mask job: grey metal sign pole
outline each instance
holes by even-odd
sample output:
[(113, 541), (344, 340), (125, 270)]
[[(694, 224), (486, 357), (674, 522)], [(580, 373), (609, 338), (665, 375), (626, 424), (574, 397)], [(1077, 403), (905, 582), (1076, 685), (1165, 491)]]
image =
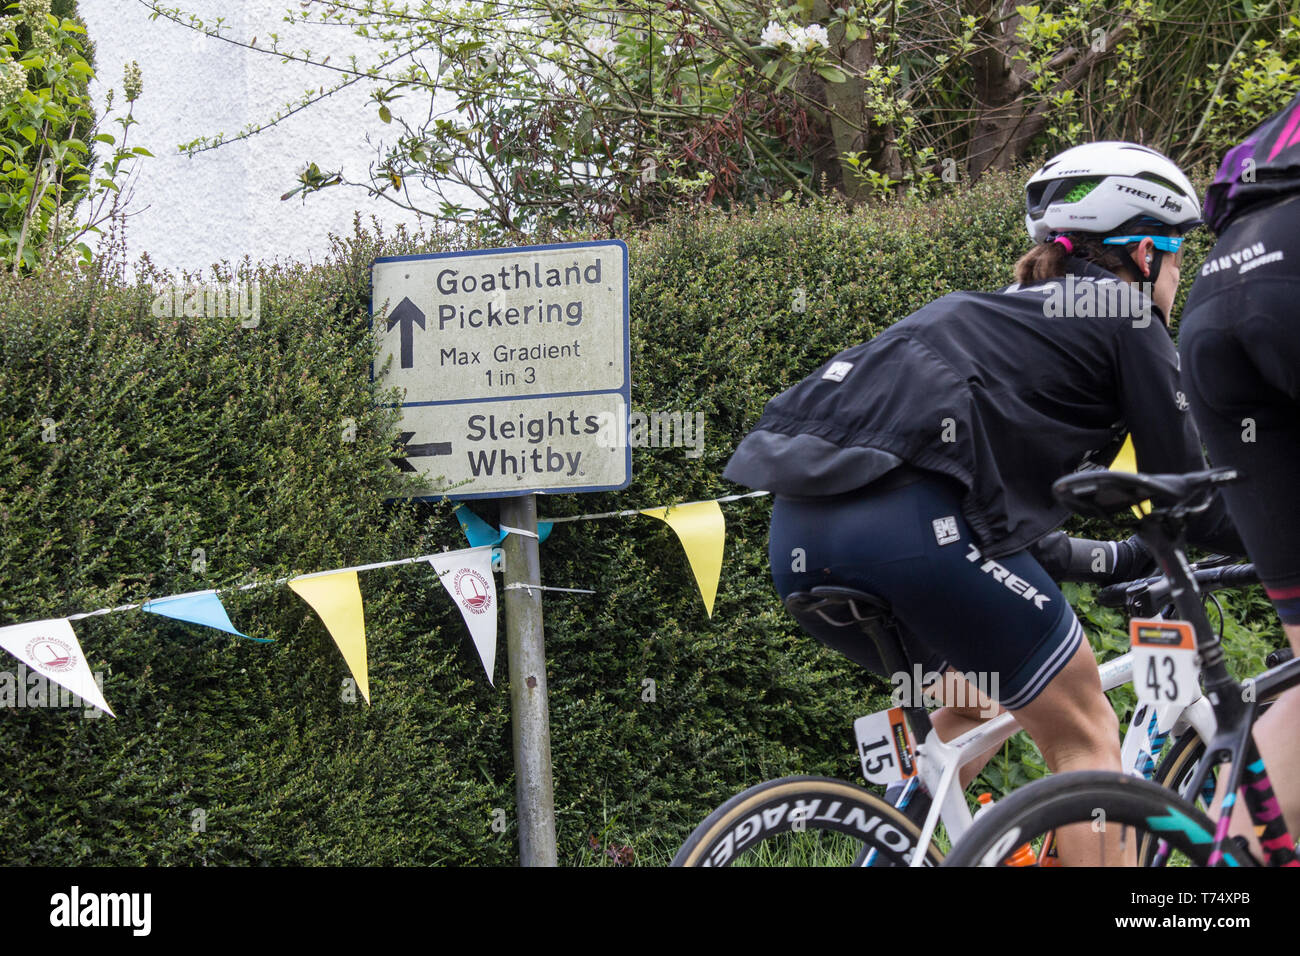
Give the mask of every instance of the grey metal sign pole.
[(379, 344), (373, 368), (382, 370), (381, 385), (401, 392), (400, 452), (392, 458), (399, 470), (422, 474), (429, 497), (499, 500), (501, 524), (530, 534), (509, 534), (502, 543), (520, 859), (523, 866), (556, 866), (553, 784), (543, 636), (535, 493), (583, 493), (624, 489), (631, 479), (631, 443), (626, 440), (631, 393), (628, 252), (622, 240), (608, 240), (375, 258), (371, 267), (371, 314)]
[(507, 640), (520, 855), (521, 866), (557, 866), (551, 751), (543, 629), (539, 552), (536, 494), (500, 499), (500, 524), (532, 534), (508, 534), (502, 543)]

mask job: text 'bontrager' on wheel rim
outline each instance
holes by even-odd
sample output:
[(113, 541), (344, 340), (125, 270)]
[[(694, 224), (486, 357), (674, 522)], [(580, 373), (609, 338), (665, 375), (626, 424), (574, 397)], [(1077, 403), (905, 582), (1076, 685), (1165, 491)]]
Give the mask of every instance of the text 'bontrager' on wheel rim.
[[(864, 846), (879, 850), (877, 862), (883, 865), (908, 865), (919, 839), (918, 827), (874, 793), (843, 781), (814, 777), (788, 777), (759, 784), (728, 800), (696, 828), (673, 860), (673, 866), (787, 865), (852, 865)], [(926, 855), (927, 865), (937, 865), (943, 857), (932, 845)]]

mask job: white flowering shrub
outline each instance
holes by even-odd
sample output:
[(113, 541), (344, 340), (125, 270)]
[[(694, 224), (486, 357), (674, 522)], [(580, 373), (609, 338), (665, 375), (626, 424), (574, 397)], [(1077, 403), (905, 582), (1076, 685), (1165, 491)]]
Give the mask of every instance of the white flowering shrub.
[[(283, 16), (300, 31), (315, 28), (324, 43), (289, 48), (270, 23), (247, 27), (256, 39), (169, 5), (186, 0), (139, 0), (160, 17), (278, 60), (317, 65), (342, 77), (232, 135), (203, 136), (182, 147), (192, 155), (260, 132), (352, 83), (367, 84), (379, 117), (390, 129), (368, 170), (328, 169), (308, 161), (285, 199), (345, 185), (440, 221), (470, 222), (500, 235), (580, 225), (606, 232), (661, 219), (683, 204), (730, 206), (840, 192), (853, 201), (930, 195), (1088, 139), (1134, 139), (1164, 149), (1186, 165), (1212, 158), (1248, 129), (1237, 119), (1249, 111), (1267, 114), (1300, 74), (1291, 4), (1252, 4), (1250, 18), (1224, 18), (1213, 0), (1180, 0), (1176, 10), (1151, 0), (1053, 0), (1009, 5), (996, 0), (946, 5), (870, 0), (831, 4), (804, 0), (416, 0), (362, 0), (293, 3)], [(372, 57), (343, 66), (329, 42), (347, 28), (375, 43)], [(1171, 74), (1186, 78), (1176, 109), (1164, 109)]]
[(27, 87), (28, 81), (27, 72), (17, 60), (10, 59), (0, 63), (0, 108), (8, 108), (16, 102)]
[(774, 21), (767, 24), (759, 38), (763, 44), (779, 48), (783, 47), (802, 52), (811, 51), (819, 47), (826, 50), (829, 46), (829, 36), (825, 27), (819, 24), (804, 26), (779, 23)]
[[(0, 166), (0, 265), (17, 275), (74, 260), (89, 262), (92, 252), (84, 240), (121, 210), (121, 183), (129, 163), (148, 152), (139, 146), (128, 150), (124, 141), (134, 120), (130, 112), (113, 120), (122, 128), (119, 139), (95, 124), (88, 87), (95, 73), (85, 56), (85, 30), (76, 20), (52, 14), (50, 0), (25, 0), (8, 6), (6, 15), (0, 18), (0, 152), (6, 159)], [(142, 82), (138, 64), (128, 66), (124, 84), (128, 106), (141, 94)], [(94, 142), (112, 147), (112, 154), (95, 169)]]
[(583, 45), (586, 50), (594, 56), (600, 59), (609, 59), (617, 49), (617, 43), (613, 38), (606, 36), (593, 36), (584, 41)]

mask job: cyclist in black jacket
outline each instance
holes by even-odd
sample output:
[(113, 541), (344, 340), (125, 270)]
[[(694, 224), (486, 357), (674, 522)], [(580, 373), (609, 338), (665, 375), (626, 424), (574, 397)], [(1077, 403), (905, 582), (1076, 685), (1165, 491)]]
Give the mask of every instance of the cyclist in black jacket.
[[(1244, 480), (1224, 488), (1224, 498), (1295, 652), (1300, 653), (1300, 472), (1300, 192), (1300, 97), (1298, 93), (1288, 106), (1264, 122), (1226, 156), (1205, 200), (1205, 219), (1219, 240), (1202, 266), (1188, 298), (1179, 334), (1189, 401), (1214, 464), (1238, 468)], [(1300, 690), (1294, 689), (1281, 696), (1254, 725), (1254, 735), (1291, 834), (1300, 826), (1300, 752), (1294, 730), (1300, 723)], [(1234, 811), (1232, 832), (1256, 842), (1248, 813)]]
[[(1015, 713), (1053, 770), (1120, 769), (1117, 719), (1100, 686), (1096, 663), (1078, 621), (1052, 578), (1028, 550), (1068, 516), (1050, 493), (1053, 480), (1072, 471), (1106, 466), (1131, 434), (1142, 472), (1181, 472), (1204, 468), (1200, 444), (1180, 388), (1177, 354), (1166, 326), (1179, 279), (1181, 234), (1199, 223), (1200, 205), (1188, 178), (1164, 156), (1135, 144), (1106, 142), (1075, 147), (1046, 163), (1027, 184), (1027, 228), (1036, 245), (1017, 263), (1015, 284), (999, 293), (958, 292), (929, 304), (866, 343), (847, 349), (771, 401), (728, 463), (725, 478), (775, 493), (769, 545), (774, 581), (781, 596), (825, 583), (858, 588), (885, 598), (913, 640), (912, 653), (930, 671), (977, 675), (982, 690)], [(1218, 500), (1189, 529), (1192, 541), (1219, 551), (1242, 553), (1242, 545)], [(871, 670), (882, 670), (873, 650), (817, 620), (799, 620), (806, 631)], [(935, 726), (946, 740), (972, 726), (978, 715), (970, 704), (935, 712)], [(1062, 858), (1079, 864), (1094, 861), (1069, 835), (1062, 834)]]

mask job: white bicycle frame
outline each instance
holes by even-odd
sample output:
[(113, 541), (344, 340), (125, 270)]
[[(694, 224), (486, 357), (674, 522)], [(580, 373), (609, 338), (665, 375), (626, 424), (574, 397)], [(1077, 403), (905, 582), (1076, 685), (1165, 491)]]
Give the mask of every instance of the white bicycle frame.
[[(941, 741), (934, 729), (916, 748), (916, 767), (921, 780), (932, 797), (932, 803), (923, 826), (910, 866), (923, 866), (927, 850), (940, 819), (945, 824), (950, 841), (955, 844), (974, 822), (958, 777), (961, 768), (975, 760), (986, 751), (1003, 743), (1020, 729), (1011, 713), (1006, 711), (948, 742)], [(1125, 771), (1140, 776), (1147, 776), (1151, 759), (1159, 749), (1151, 742), (1172, 732), (1175, 737), (1180, 736), (1191, 726), (1205, 741), (1213, 738), (1216, 722), (1210, 703), (1201, 695), (1187, 706), (1157, 707), (1153, 719), (1149, 705), (1139, 704), (1131, 720), (1121, 748), (1121, 760)], [(1132, 656), (1129, 652), (1099, 666), (1102, 688), (1107, 692), (1132, 680)]]

